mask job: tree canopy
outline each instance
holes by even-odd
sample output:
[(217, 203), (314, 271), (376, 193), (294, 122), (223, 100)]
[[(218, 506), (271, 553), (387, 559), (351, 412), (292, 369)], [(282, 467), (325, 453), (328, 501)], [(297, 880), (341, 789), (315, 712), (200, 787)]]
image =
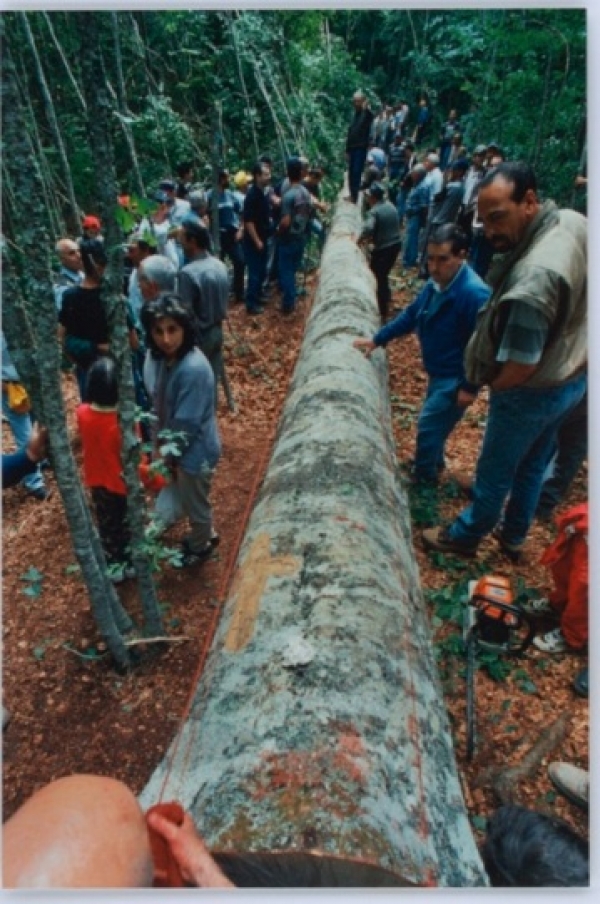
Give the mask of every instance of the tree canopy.
[[(325, 163), (333, 180), (341, 178), (350, 95), (358, 86), (366, 90), (373, 107), (406, 98), (413, 112), (421, 95), (430, 98), (435, 123), (441, 123), (451, 107), (457, 109), (465, 128), (465, 142), (470, 150), (477, 141), (498, 140), (511, 159), (526, 159), (536, 168), (542, 188), (562, 204), (571, 201), (572, 180), (584, 146), (586, 125), (586, 15), (583, 9), (492, 9), (464, 10), (333, 9), (329, 10), (205, 11), (201, 10), (90, 12), (84, 14), (105, 63), (100, 78), (111, 98), (117, 180), (123, 194), (149, 189), (184, 160), (195, 160), (198, 179), (210, 176), (210, 153), (216, 139), (223, 165), (248, 168), (259, 153), (271, 153), (279, 165), (294, 151)], [(79, 205), (87, 211), (97, 203), (97, 175), (87, 133), (82, 74), (84, 55), (74, 12), (4, 13), (7, 43), (14, 51), (27, 122), (51, 202), (48, 212), (52, 231), (76, 230), (72, 217), (71, 183)]]

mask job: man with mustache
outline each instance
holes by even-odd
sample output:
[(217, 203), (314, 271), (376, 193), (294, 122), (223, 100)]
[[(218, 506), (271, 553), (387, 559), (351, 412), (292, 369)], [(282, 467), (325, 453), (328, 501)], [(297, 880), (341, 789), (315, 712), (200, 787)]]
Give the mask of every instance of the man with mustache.
[(527, 163), (512, 162), (501, 164), (481, 180), (478, 197), (479, 213), (487, 238), (500, 257), (495, 257), (487, 278), (493, 290), (491, 298), (479, 313), (477, 326), (465, 353), (465, 375), (472, 384), (490, 386), (489, 414), (469, 506), (447, 527), (437, 527), (423, 531), (423, 543), (429, 549), (473, 557), (482, 538), (491, 531), (505, 555), (517, 561), (536, 509), (546, 467), (553, 450), (558, 427), (582, 397), (586, 389), (587, 339), (586, 287), (587, 283), (587, 218), (572, 210), (559, 210), (553, 201), (539, 201), (534, 172)]

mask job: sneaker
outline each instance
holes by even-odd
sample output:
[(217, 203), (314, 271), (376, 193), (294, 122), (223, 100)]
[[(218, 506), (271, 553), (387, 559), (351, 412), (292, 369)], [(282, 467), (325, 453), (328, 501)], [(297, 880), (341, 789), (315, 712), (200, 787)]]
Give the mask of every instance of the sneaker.
[(519, 604), (521, 609), (528, 615), (534, 617), (546, 617), (550, 616), (559, 617), (556, 611), (551, 605), (548, 599), (541, 597), (542, 598), (530, 599)]
[(585, 810), (589, 809), (589, 771), (567, 763), (559, 762), (552, 762), (548, 768), (548, 776), (558, 791), (573, 804)]
[(533, 638), (533, 643), (535, 647), (543, 652), (551, 654), (558, 654), (572, 651), (565, 639), (560, 628), (558, 627), (544, 634)]
[(492, 536), (497, 542), (502, 553), (513, 562), (519, 562), (522, 552), (523, 544), (517, 544), (511, 543), (505, 539), (504, 535), (500, 527), (496, 527), (492, 532)]
[(473, 545), (464, 544), (457, 541), (452, 538), (447, 527), (436, 527), (427, 529), (422, 532), (422, 537), (423, 543), (426, 549), (472, 558), (476, 556), (477, 550), (477, 544)]
[(182, 549), (179, 559), (179, 563), (173, 567), (182, 568), (188, 567), (205, 562), (212, 555), (213, 549), (213, 544), (210, 539), (201, 550), (197, 551), (191, 550), (187, 542), (183, 540)]

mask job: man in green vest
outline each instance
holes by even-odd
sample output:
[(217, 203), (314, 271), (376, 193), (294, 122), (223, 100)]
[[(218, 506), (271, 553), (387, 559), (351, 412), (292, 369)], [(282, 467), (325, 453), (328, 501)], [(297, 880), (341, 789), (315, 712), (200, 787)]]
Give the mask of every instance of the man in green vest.
[(556, 433), (565, 416), (578, 404), (586, 389), (587, 339), (587, 218), (572, 210), (559, 210), (553, 201), (539, 202), (535, 176), (529, 164), (512, 162), (501, 164), (481, 180), (478, 197), (479, 215), (490, 243), (500, 256), (495, 258), (487, 278), (493, 290), (491, 298), (479, 313), (476, 329), (465, 352), (465, 375), (472, 384), (490, 387), (489, 413), (473, 487), (471, 504), (447, 527), (437, 527), (423, 531), (423, 542), (427, 549), (473, 557), (482, 538), (491, 531), (505, 554), (517, 561), (536, 509), (546, 467), (554, 449)]

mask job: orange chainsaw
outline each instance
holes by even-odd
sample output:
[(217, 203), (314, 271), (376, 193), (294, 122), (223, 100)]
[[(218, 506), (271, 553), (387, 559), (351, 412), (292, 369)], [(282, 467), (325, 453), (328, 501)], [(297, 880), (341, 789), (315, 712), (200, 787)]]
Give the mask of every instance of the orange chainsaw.
[(535, 625), (528, 616), (515, 602), (510, 580), (504, 576), (486, 575), (477, 580), (470, 581), (468, 587), (468, 600), (464, 615), (463, 632), (467, 658), (467, 760), (472, 760), (475, 747), (475, 678), (477, 654), (478, 650), (516, 656), (522, 654), (530, 645), (535, 634)]

